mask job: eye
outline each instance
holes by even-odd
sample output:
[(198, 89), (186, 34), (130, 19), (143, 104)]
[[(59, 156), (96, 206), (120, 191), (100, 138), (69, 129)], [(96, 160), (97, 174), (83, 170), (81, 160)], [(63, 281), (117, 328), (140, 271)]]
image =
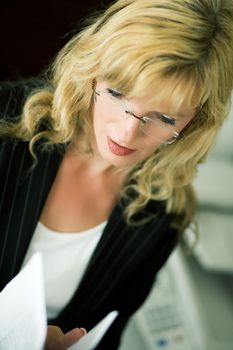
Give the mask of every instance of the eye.
[(121, 99), (122, 97), (123, 99), (123, 94), (116, 90), (109, 88), (106, 89), (106, 90), (109, 94), (115, 98)]
[(168, 116), (164, 114), (160, 114), (156, 117), (160, 119), (159, 120), (166, 124), (173, 125), (177, 124), (176, 123), (176, 119)]

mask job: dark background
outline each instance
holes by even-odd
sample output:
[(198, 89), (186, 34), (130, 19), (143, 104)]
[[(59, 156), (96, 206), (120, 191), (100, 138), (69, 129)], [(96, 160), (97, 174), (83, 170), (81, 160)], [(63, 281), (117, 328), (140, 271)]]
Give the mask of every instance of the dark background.
[(94, 12), (105, 9), (113, 1), (109, 0), (17, 0), (7, 0), (7, 2), (2, 0), (0, 7), (0, 80), (27, 78), (37, 75), (43, 71), (53, 59), (59, 50), (72, 36), (72, 34), (82, 28), (84, 19)]

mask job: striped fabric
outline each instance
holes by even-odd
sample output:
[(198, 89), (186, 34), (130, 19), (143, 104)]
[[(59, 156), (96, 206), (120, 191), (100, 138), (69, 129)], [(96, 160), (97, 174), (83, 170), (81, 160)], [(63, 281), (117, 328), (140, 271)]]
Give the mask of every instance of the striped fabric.
[[(65, 332), (75, 327), (84, 327), (89, 330), (108, 313), (113, 310), (119, 310), (119, 315), (96, 349), (117, 349), (122, 331), (132, 313), (136, 311), (146, 298), (154, 282), (157, 271), (161, 268), (170, 254), (177, 242), (177, 232), (170, 228), (170, 224), (173, 217), (165, 213), (162, 205), (157, 202), (151, 202), (143, 215), (147, 215), (148, 210), (155, 212), (154, 218), (144, 225), (131, 227), (127, 226), (122, 217), (122, 208), (118, 202), (111, 214), (102, 236), (91, 258), (85, 273), (72, 299), (55, 320), (48, 320), (48, 323), (60, 326)], [(18, 273), (25, 255), (46, 199), (55, 177), (62, 158), (62, 153), (57, 149), (38, 153), (39, 162), (35, 168), (31, 170), (32, 160), (26, 142), (7, 139), (1, 140), (0, 153), (0, 290)], [(21, 112), (22, 101), (34, 83), (20, 83), (1, 83), (0, 88), (0, 112), (2, 118), (7, 116), (14, 117)]]

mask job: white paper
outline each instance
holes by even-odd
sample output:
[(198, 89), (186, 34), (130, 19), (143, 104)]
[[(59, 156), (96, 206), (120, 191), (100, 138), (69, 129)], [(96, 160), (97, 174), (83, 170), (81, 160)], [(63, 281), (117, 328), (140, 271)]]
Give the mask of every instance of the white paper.
[(95, 348), (96, 347), (107, 330), (118, 315), (118, 311), (112, 311), (103, 319), (90, 331), (85, 335), (77, 342), (67, 349), (70, 350), (91, 350)]
[(42, 350), (45, 340), (47, 331), (45, 302), (43, 282), (42, 265), (42, 258), (40, 253), (35, 253), (27, 264), (14, 279), (11, 280), (6, 286), (0, 294), (0, 350)]

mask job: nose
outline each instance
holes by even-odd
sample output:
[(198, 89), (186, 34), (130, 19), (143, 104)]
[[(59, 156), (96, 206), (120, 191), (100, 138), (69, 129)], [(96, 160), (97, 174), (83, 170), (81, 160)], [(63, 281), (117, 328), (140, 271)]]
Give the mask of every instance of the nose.
[(140, 120), (136, 118), (134, 118), (134, 116), (129, 113), (128, 115), (127, 113), (127, 118), (124, 119), (122, 125), (122, 133), (121, 131), (122, 139), (123, 139), (125, 143), (129, 143), (135, 139), (136, 136), (137, 138), (140, 132)]

